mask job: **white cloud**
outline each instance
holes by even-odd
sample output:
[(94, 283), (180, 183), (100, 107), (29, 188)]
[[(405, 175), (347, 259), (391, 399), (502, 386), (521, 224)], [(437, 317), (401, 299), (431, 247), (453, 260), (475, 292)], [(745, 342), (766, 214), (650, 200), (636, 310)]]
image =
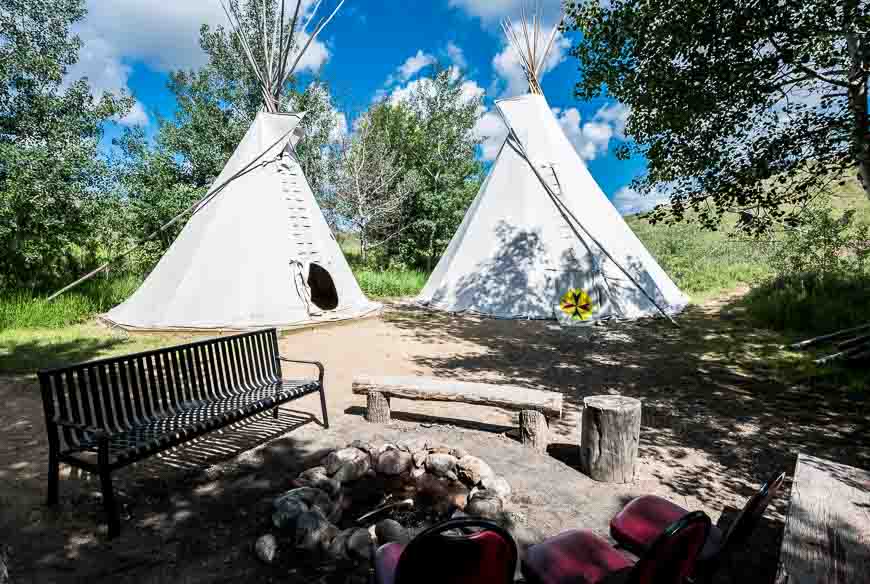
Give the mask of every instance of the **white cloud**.
[[(413, 94), (421, 88), (425, 91), (431, 86), (432, 80), (427, 77), (412, 78), (426, 67), (436, 63), (437, 59), (430, 54), (418, 49), (416, 55), (407, 59), (403, 64), (398, 67), (396, 72), (388, 78), (384, 87), (377, 91), (374, 97), (375, 102), (387, 98), (391, 103), (407, 102)], [(463, 70), (467, 63), (462, 49), (449, 41), (445, 50), (452, 64), (447, 69), (452, 81), (460, 79), (463, 74)], [(461, 93), (465, 100), (481, 99), (486, 91), (475, 81), (466, 78), (461, 85)]]
[[(484, 23), (490, 25), (505, 17), (514, 18), (520, 18), (525, 5), (527, 12), (533, 4), (525, 0), (449, 0), (448, 6), (462, 10), (470, 16), (478, 18)], [(561, 12), (562, 0), (541, 0), (539, 4), (545, 21), (553, 24)]]
[[(503, 48), (492, 60), (493, 67), (503, 89), (501, 93), (501, 97), (511, 97), (528, 93), (528, 81), (517, 54), (512, 46), (506, 44)], [(541, 77), (554, 69), (565, 60), (567, 51), (571, 45), (570, 40), (560, 35), (555, 41), (541, 72)]]
[[(119, 93), (128, 92), (127, 85), (131, 71), (131, 67), (122, 61), (111, 44), (100, 38), (95, 38), (83, 45), (79, 54), (79, 61), (71, 68), (67, 79), (72, 81), (87, 76), (93, 95), (98, 98), (105, 92)], [(147, 125), (150, 121), (143, 105), (137, 101), (127, 115), (115, 121), (123, 125)]]
[(493, 161), (497, 156), (507, 136), (508, 131), (501, 117), (495, 111), (488, 111), (479, 118), (475, 127), (475, 135), (481, 140), (482, 158), (486, 161)]
[[(583, 122), (579, 109), (573, 108), (564, 109), (552, 108), (553, 113), (563, 131), (582, 159), (591, 160), (608, 151), (612, 140), (624, 140), (624, 128), (628, 110), (620, 104), (615, 103), (601, 107), (589, 121)], [(482, 158), (486, 161), (491, 161), (496, 158), (507, 135), (507, 129), (498, 113), (491, 110), (482, 114), (475, 127), (475, 133), (482, 141)]]
[(447, 45), (446, 50), (448, 57), (453, 65), (455, 67), (461, 70), (467, 69), (468, 63), (463, 51), (464, 50), (451, 41)]
[[(226, 17), (217, 0), (188, 0), (155, 4), (154, 0), (87, 0), (87, 17), (74, 28), (83, 41), (80, 61), (70, 71), (70, 78), (88, 77), (96, 92), (129, 90), (127, 84), (130, 73), (129, 62), (140, 61), (158, 71), (201, 67), (208, 60), (199, 45), (199, 31), (202, 24), (226, 26)], [(326, 45), (318, 39), (313, 42), (299, 64), (299, 70), (317, 70), (330, 58), (330, 52)], [(145, 113), (144, 108), (140, 104), (124, 120), (142, 120)], [(306, 0), (303, 5), (307, 11), (311, 8), (313, 0)]]
[(611, 140), (621, 140), (625, 138), (624, 133), (625, 123), (629, 110), (617, 102), (600, 108), (589, 121), (583, 123), (579, 110), (572, 108), (565, 109), (553, 108), (553, 112), (564, 133), (574, 146), (580, 157), (586, 160), (592, 160), (605, 153), (609, 150)]
[(398, 80), (402, 81), (406, 81), (421, 71), (422, 69), (435, 63), (436, 61), (435, 57), (420, 50), (415, 55), (408, 58), (398, 69)]
[(130, 111), (124, 116), (117, 120), (117, 123), (127, 126), (148, 125), (150, 122), (150, 118), (141, 102), (136, 101)]
[(659, 204), (667, 203), (669, 199), (668, 195), (664, 191), (659, 191), (644, 195), (629, 186), (625, 186), (618, 190), (612, 198), (612, 202), (621, 215), (632, 215), (649, 211)]

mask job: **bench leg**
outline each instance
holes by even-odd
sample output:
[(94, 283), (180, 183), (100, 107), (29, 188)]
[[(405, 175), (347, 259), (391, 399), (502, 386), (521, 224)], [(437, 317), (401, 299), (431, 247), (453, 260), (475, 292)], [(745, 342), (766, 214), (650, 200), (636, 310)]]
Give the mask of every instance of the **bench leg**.
[(329, 424), (327, 406), (325, 394), (325, 389), (321, 381), (320, 394), (320, 398), (322, 411), (323, 421), (323, 427), (329, 429)]
[(367, 402), (366, 421), (373, 423), (386, 424), (391, 421), (390, 400), (389, 396), (385, 396), (383, 393), (375, 391), (369, 391), (367, 395)]
[(47, 491), (47, 506), (53, 506), (58, 503), (59, 479), (59, 459), (56, 446), (50, 443), (49, 450), (48, 487)]
[(104, 507), (107, 518), (109, 538), (113, 538), (118, 536), (120, 532), (120, 521), (115, 499), (110, 472), (108, 454), (108, 443), (104, 440), (99, 444), (98, 459), (99, 474)]
[(279, 417), (279, 409), (280, 408), (276, 407), (272, 410), (273, 417), (274, 419), (278, 419)]
[(521, 438), (523, 445), (542, 453), (546, 453), (549, 443), (549, 435), (548, 423), (543, 413), (531, 410), (523, 410), (520, 413), (519, 421)]

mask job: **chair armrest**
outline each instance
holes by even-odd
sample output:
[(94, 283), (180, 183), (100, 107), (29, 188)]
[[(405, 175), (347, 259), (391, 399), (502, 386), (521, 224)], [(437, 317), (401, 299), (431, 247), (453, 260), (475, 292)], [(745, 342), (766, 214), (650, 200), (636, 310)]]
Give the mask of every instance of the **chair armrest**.
[(88, 432), (93, 434), (98, 438), (106, 438), (110, 435), (108, 432), (102, 429), (79, 423), (73, 422), (55, 417), (52, 421), (53, 424), (63, 427)]
[(283, 362), (311, 365), (317, 366), (319, 373), (318, 381), (322, 384), (324, 379), (324, 372), (325, 372), (323, 364), (319, 362), (313, 361), (296, 360), (283, 357), (284, 356), (279, 356), (278, 359)]

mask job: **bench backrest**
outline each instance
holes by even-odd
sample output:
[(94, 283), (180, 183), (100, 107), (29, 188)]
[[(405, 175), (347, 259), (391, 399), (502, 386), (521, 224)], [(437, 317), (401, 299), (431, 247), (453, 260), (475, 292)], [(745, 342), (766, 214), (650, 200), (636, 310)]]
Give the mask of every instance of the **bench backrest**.
[[(274, 328), (202, 341), (39, 372), (39, 376), (47, 425), (56, 417), (72, 422), (113, 432), (125, 430), (143, 421), (182, 410), (194, 403), (209, 401), (280, 380), (280, 365), (278, 358), (277, 333)], [(69, 429), (62, 429), (61, 434), (68, 446), (77, 446), (82, 433)]]

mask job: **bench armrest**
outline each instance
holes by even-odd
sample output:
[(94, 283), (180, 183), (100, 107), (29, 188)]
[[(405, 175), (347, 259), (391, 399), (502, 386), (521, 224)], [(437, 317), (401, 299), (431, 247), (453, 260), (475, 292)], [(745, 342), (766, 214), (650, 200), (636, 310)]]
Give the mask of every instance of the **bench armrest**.
[(108, 437), (109, 433), (102, 429), (71, 421), (61, 419), (61, 418), (56, 417), (52, 419), (52, 423), (58, 426), (88, 432), (93, 434), (98, 438)]
[(311, 365), (318, 367), (319, 376), (318, 380), (322, 385), (324, 378), (324, 367), (322, 363), (314, 361), (295, 360), (279, 356), (278, 359), (283, 362)]

